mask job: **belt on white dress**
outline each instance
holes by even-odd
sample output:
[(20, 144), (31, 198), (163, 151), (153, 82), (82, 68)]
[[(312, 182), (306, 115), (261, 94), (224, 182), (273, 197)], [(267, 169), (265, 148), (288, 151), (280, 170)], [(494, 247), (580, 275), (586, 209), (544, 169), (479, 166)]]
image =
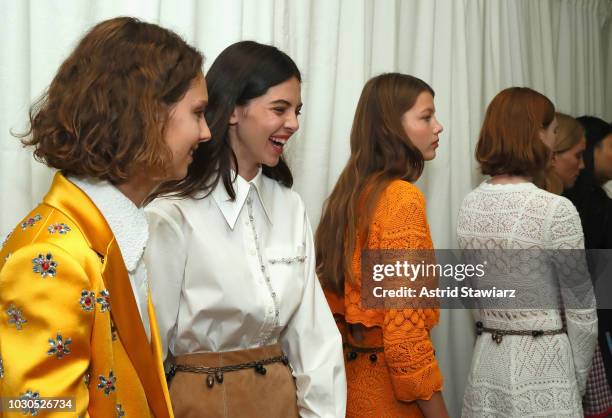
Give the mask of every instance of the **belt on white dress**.
[(497, 344), (501, 344), (504, 335), (510, 335), (531, 336), (535, 338), (540, 337), (546, 335), (554, 335), (566, 333), (568, 331), (564, 325), (562, 328), (550, 330), (513, 330), (497, 329), (485, 327), (481, 321), (477, 321), (476, 324), (476, 335), (479, 336), (484, 332), (490, 333), (492, 334), (492, 338)]

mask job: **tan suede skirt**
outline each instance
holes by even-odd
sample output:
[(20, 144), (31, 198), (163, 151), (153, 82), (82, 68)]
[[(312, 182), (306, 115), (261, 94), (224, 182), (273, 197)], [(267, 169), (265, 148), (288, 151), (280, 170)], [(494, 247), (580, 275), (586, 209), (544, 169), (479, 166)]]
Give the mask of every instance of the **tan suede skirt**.
[[(175, 418), (248, 418), (252, 417), (281, 418), (299, 418), (295, 382), (288, 365), (281, 362), (265, 364), (265, 374), (252, 368), (223, 372), (221, 384), (217, 376), (178, 370), (169, 383), (170, 396)], [(176, 365), (207, 367), (215, 367), (234, 366), (263, 360), (283, 355), (280, 345), (276, 344), (259, 348), (228, 352), (200, 353), (176, 357), (174, 361)], [(214, 384), (210, 385), (214, 376)]]

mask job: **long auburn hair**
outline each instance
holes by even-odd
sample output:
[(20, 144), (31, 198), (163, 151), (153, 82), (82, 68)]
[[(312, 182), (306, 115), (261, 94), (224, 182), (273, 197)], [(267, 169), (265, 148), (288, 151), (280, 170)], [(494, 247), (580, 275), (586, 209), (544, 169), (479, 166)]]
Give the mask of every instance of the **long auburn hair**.
[[(163, 195), (202, 198), (211, 193), (221, 179), (231, 199), (235, 199), (235, 191), (232, 184), (238, 172), (238, 161), (231, 147), (229, 137), (229, 123), (230, 117), (236, 106), (246, 105), (250, 100), (263, 95), (272, 87), (295, 77), (301, 84), (301, 74), (295, 62), (286, 54), (273, 46), (250, 41), (241, 41), (231, 45), (221, 52), (211, 66), (206, 76), (209, 98), (209, 102), (205, 114), (211, 133), (211, 140), (201, 143), (193, 155), (193, 160), (184, 179), (165, 183), (156, 191), (155, 196)], [(275, 167), (263, 165), (262, 170), (264, 175), (277, 181), (287, 187), (291, 187), (293, 183), (292, 173), (282, 155)], [(232, 177), (233, 166), (236, 171)]]
[(403, 114), (413, 107), (419, 95), (425, 91), (434, 96), (434, 91), (427, 83), (413, 76), (397, 73), (387, 73), (372, 78), (365, 84), (358, 102), (350, 136), (350, 157), (325, 205), (321, 220), (315, 235), (317, 270), (322, 286), (343, 295), (345, 274), (352, 283), (351, 263), (358, 236), (368, 237), (368, 227), (380, 195), (392, 180), (401, 179), (412, 182), (418, 179), (423, 171), (424, 163), (423, 155), (410, 140), (401, 123)]

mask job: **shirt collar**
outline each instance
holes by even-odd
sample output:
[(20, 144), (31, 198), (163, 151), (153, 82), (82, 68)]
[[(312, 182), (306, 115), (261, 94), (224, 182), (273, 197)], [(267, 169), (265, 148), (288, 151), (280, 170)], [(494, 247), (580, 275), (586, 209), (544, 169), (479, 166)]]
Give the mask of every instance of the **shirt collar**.
[(250, 189), (253, 188), (263, 208), (269, 223), (272, 224), (272, 218), (269, 209), (272, 203), (271, 187), (266, 182), (260, 166), (257, 174), (251, 181), (247, 181), (232, 170), (231, 173), (232, 179), (235, 175), (232, 185), (236, 194), (236, 199), (232, 201), (223, 184), (220, 180), (212, 193), (213, 198), (231, 229), (233, 229), (236, 223), (241, 210), (248, 197)]
[(139, 208), (118, 189), (107, 181), (88, 178), (78, 178), (70, 175), (69, 180), (82, 190), (94, 203), (105, 218), (117, 242), (127, 270), (133, 272), (142, 255), (148, 239), (148, 226), (143, 208)]

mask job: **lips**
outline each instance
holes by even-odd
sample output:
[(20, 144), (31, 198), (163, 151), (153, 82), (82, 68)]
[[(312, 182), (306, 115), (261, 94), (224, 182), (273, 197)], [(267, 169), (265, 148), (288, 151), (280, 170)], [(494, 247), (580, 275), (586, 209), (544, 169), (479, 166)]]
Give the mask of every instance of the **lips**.
[(269, 138), (270, 143), (271, 143), (274, 150), (279, 154), (281, 154), (286, 143), (288, 142), (289, 136), (274, 136)]

